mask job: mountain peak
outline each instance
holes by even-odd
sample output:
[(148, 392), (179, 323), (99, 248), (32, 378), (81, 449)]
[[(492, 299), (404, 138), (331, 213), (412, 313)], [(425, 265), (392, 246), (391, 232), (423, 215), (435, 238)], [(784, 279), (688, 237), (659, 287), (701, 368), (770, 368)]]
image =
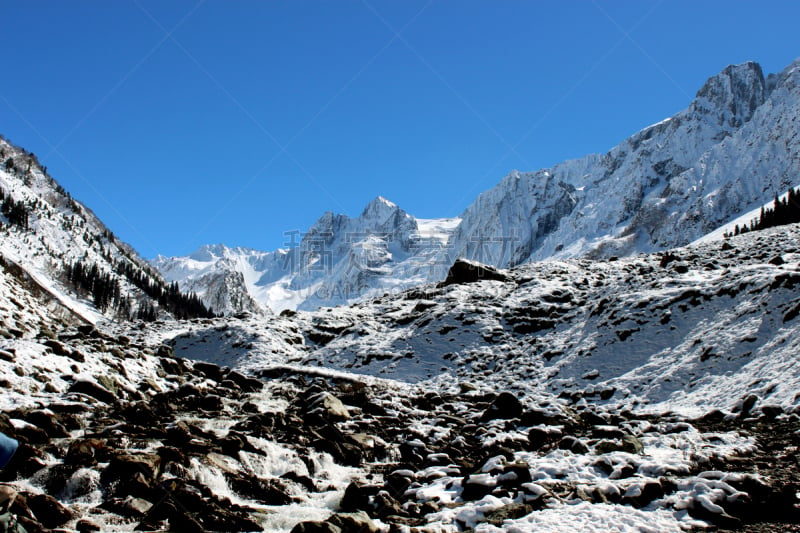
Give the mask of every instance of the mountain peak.
[(767, 96), (766, 83), (761, 67), (758, 63), (751, 61), (736, 65), (729, 65), (718, 74), (709, 78), (696, 95), (696, 103), (701, 102), (709, 105), (695, 105), (696, 109), (710, 111), (716, 113), (722, 111), (729, 115), (727, 119), (731, 126), (738, 127), (750, 120), (756, 108), (763, 103)]
[(226, 245), (219, 243), (221, 244), (214, 244), (204, 245), (199, 248), (189, 256), (192, 259), (199, 261), (207, 262), (222, 257), (224, 257), (229, 249)]
[(380, 219), (382, 221), (398, 212), (406, 214), (402, 209), (392, 202), (381, 196), (376, 196), (365, 208), (360, 216), (363, 219)]

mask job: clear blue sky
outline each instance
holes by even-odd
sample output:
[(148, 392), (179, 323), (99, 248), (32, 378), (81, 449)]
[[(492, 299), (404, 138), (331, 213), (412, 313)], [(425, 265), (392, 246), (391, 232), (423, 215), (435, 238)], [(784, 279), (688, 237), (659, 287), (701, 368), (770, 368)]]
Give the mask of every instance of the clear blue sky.
[(3, 58), (0, 88), (0, 134), (38, 154), (53, 176), (144, 256), (187, 254), (200, 245), (219, 242), (268, 250), (283, 245), (285, 231), (306, 229), (327, 209), (356, 216), (375, 195), (385, 196), (419, 218), (457, 216), (479, 193), (493, 186), (512, 169), (533, 170), (592, 152), (603, 152), (636, 131), (684, 108), (706, 79), (731, 63), (759, 60), (766, 73), (778, 71), (800, 54), (797, 37), (800, 1), (514, 1), (428, 0), (228, 1), (217, 0), (1, 1)]

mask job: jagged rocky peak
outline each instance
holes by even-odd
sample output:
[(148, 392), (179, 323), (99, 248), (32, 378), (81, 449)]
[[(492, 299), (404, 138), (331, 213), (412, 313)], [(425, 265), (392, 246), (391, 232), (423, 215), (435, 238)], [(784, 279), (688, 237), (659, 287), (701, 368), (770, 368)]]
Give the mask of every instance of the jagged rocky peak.
[(767, 95), (766, 82), (761, 68), (758, 63), (750, 61), (737, 65), (731, 65), (727, 67), (720, 73), (710, 78), (698, 92), (690, 110), (698, 112), (717, 115), (721, 123), (726, 120), (729, 127), (738, 128), (744, 123), (750, 120), (756, 108), (763, 103)]
[(226, 257), (229, 251), (228, 247), (220, 243), (221, 244), (206, 245), (202, 245), (188, 257), (194, 260), (206, 262), (215, 260)]
[(399, 208), (397, 205), (382, 196), (378, 196), (367, 204), (361, 215), (362, 218), (369, 218), (380, 217), (381, 215), (394, 214)]

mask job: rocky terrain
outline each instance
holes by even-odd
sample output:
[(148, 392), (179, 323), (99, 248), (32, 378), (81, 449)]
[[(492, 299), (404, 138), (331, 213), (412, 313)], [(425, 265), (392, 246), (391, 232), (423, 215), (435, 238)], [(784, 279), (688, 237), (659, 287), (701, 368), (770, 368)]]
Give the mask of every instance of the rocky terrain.
[[(754, 63), (730, 67), (709, 81), (688, 110), (629, 139), (605, 156), (592, 156), (532, 174), (514, 173), (457, 220), (419, 220), (379, 197), (357, 218), (326, 214), (303, 239), (312, 245), (270, 254), (208, 246), (189, 260), (168, 261), (173, 274), (189, 276), (227, 316), (216, 316), (153, 269), (51, 178), (33, 155), (0, 139), (0, 431), (19, 439), (20, 448), (0, 478), (20, 492), (12, 511), (29, 532), (373, 532), (506, 531), (521, 532), (797, 531), (800, 521), (797, 451), (800, 439), (800, 225), (786, 225), (729, 237), (724, 222), (742, 224), (796, 175), (797, 64), (766, 80)], [(521, 238), (490, 240), (496, 260), (480, 263), (472, 246), (458, 247), (470, 226)], [(333, 301), (318, 288), (357, 289), (358, 300), (341, 307), (316, 307)], [(265, 311), (250, 287), (282, 303), (278, 314)]]
[[(504, 271), (466, 262), (455, 264), (445, 282), (343, 308), (275, 316), (90, 325), (54, 300), (20, 270), (6, 265), (2, 275), (0, 362), (5, 387), (0, 428), (23, 443), (13, 462), (1, 475), (23, 494), (13, 509), (28, 531), (565, 531), (580, 527), (588, 531), (788, 530), (799, 522), (797, 452), (800, 424), (796, 281), (798, 277), (800, 227), (789, 226), (658, 254), (606, 261), (550, 262)], [(669, 343), (658, 341), (659, 331), (671, 331)]]

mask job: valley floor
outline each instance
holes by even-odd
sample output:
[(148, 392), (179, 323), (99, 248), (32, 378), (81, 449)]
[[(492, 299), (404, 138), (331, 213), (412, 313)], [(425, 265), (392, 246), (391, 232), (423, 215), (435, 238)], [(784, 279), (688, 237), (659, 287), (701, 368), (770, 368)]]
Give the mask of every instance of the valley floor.
[(608, 261), (563, 261), (533, 264), (511, 271), (466, 270), (448, 283), (348, 307), (277, 316), (127, 324), (84, 325), (52, 299), (33, 290), (20, 273), (6, 267), (0, 280), (0, 366), (3, 390), (0, 429), (22, 443), (12, 463), (0, 475), (22, 494), (12, 509), (28, 531), (135, 531), (396, 531), (565, 532), (726, 530), (731, 531), (793, 531), (798, 524), (800, 422), (798, 348), (800, 228), (794, 226), (658, 254)]

